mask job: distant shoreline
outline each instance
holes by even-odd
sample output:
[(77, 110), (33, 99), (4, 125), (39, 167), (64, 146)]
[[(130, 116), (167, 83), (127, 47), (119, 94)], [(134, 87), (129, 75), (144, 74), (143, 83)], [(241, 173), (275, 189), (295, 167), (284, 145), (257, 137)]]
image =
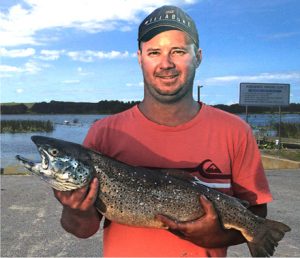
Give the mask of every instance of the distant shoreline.
[[(96, 103), (88, 102), (74, 102), (52, 101), (48, 102), (28, 103), (4, 103), (0, 104), (0, 114), (24, 114), (28, 115), (49, 114), (101, 114), (106, 115), (118, 113), (126, 110), (141, 102), (139, 101), (130, 101), (126, 102), (115, 100), (104, 100)], [(246, 110), (245, 106), (241, 106), (238, 104), (227, 105), (223, 104), (212, 105), (212, 106), (230, 113), (237, 114), (245, 114)], [(256, 107), (248, 106), (248, 114), (274, 114), (278, 113), (279, 109), (278, 107)], [(289, 106), (281, 107), (282, 114), (300, 114), (300, 103), (291, 103)]]

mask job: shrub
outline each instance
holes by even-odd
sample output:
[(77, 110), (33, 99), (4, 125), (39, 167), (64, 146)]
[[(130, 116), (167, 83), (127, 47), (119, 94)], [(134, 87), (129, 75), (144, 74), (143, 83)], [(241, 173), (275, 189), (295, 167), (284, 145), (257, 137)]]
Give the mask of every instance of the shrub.
[(28, 120), (2, 120), (1, 123), (1, 133), (17, 133), (38, 132), (50, 132), (54, 130), (54, 127), (52, 122), (48, 120), (48, 121)]

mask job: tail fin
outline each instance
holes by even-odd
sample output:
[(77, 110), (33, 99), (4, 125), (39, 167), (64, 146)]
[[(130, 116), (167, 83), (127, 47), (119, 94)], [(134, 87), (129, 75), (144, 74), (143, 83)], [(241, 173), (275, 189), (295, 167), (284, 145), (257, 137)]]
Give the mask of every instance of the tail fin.
[(247, 243), (252, 257), (268, 257), (273, 255), (276, 247), (278, 246), (278, 242), (284, 237), (285, 233), (291, 230), (291, 228), (283, 223), (267, 219), (266, 218), (265, 222), (261, 225), (259, 232), (255, 235), (253, 241)]

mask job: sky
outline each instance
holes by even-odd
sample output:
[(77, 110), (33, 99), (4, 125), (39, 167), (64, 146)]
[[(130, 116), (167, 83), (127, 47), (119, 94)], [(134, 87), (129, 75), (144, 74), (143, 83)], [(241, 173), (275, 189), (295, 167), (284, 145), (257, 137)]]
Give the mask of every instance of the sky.
[(201, 100), (210, 105), (221, 104), (229, 104), (239, 103), (239, 86), (241, 82), (266, 83), (290, 83), (290, 103), (300, 103), (300, 0), (173, 0), (165, 1), (111, 0), (107, 1), (93, 0), (0, 0), (0, 80), (1, 84), (0, 103), (19, 102), (26, 103), (31, 102), (52, 101), (97, 102), (101, 100), (114, 100), (127, 101), (143, 99), (143, 80), (141, 71), (137, 61), (137, 33), (140, 22), (154, 9), (166, 4), (177, 5), (186, 11), (194, 20), (198, 28), (200, 44), (203, 54), (203, 60), (197, 71), (194, 86), (194, 96), (197, 100), (197, 86), (201, 84)]

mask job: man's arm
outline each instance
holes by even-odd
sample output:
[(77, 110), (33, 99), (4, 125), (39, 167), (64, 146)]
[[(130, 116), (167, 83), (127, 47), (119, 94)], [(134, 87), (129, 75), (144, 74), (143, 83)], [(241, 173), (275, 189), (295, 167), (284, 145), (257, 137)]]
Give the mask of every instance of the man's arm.
[[(159, 215), (156, 217), (160, 220), (166, 225), (168, 226), (171, 231), (178, 232), (182, 237), (182, 238), (202, 247), (207, 248), (217, 248), (226, 247), (243, 243), (246, 241), (245, 239), (239, 231), (232, 229), (223, 229), (220, 224), (218, 216), (211, 202), (207, 200), (205, 196), (201, 196), (200, 201), (205, 213), (201, 218), (197, 220), (192, 222), (182, 223), (178, 223), (163, 216)], [(267, 205), (261, 205), (253, 206), (249, 209), (254, 213), (262, 217), (266, 217), (267, 213)]]
[(54, 190), (54, 195), (63, 206), (63, 209), (61, 219), (61, 224), (64, 229), (68, 232), (80, 238), (87, 238), (93, 235), (98, 231), (102, 215), (100, 215), (94, 205), (97, 195), (99, 183), (96, 178), (91, 182), (90, 187), (86, 187), (73, 191), (63, 192)]

